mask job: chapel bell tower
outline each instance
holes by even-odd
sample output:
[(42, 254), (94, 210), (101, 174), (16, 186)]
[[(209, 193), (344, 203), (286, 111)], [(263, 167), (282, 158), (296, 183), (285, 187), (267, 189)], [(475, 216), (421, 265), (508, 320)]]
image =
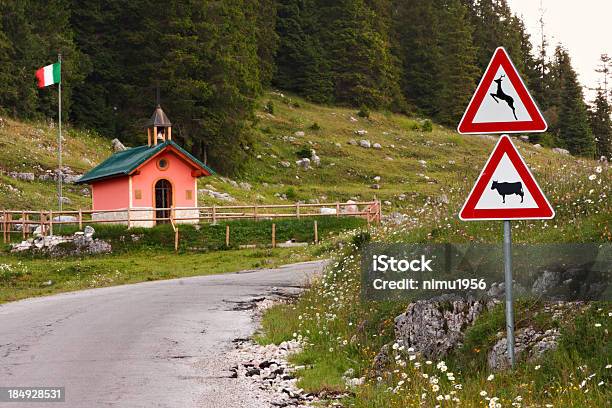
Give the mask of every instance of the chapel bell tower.
[(146, 125), (148, 138), (148, 146), (154, 146), (158, 144), (158, 142), (162, 143), (172, 139), (172, 124), (162, 109), (159, 103), (158, 103), (151, 117)]

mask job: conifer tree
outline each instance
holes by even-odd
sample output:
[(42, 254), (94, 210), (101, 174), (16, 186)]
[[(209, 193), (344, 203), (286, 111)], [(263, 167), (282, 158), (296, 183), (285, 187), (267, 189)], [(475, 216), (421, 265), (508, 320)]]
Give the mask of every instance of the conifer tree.
[(438, 40), (440, 52), (444, 57), (444, 63), (441, 64), (436, 92), (437, 119), (442, 123), (453, 125), (459, 121), (472, 94), (474, 89), (479, 70), (476, 66), (476, 51), (472, 41), (472, 29), (467, 19), (467, 14), (465, 8), (459, 0), (444, 0), (439, 3), (441, 21), (444, 21), (438, 33)]
[(587, 111), (583, 96), (582, 88), (578, 82), (576, 73), (571, 66), (571, 62), (569, 56), (562, 61), (565, 66), (560, 67), (563, 73), (562, 78), (562, 86), (560, 100), (558, 135), (560, 141), (572, 154), (592, 157), (595, 153), (595, 142), (589, 126)]
[(612, 160), (612, 122), (611, 117), (612, 113), (612, 109), (606, 97), (605, 90), (599, 87), (589, 117), (590, 127), (596, 143), (596, 153), (598, 157), (605, 156), (608, 160)]

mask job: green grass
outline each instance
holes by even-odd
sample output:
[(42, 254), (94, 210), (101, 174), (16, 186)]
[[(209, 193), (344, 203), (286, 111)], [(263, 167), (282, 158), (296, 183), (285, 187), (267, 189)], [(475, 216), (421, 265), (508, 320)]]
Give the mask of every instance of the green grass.
[(151, 249), (147, 250), (143, 249), (126, 253), (93, 257), (52, 259), (31, 259), (20, 257), (0, 255), (0, 303), (36, 296), (41, 296), (70, 291), (148, 281), (233, 272), (241, 270), (275, 266), (306, 260), (311, 258), (306, 249), (277, 248), (271, 249), (230, 250), (205, 253), (184, 253), (176, 254), (167, 250)]

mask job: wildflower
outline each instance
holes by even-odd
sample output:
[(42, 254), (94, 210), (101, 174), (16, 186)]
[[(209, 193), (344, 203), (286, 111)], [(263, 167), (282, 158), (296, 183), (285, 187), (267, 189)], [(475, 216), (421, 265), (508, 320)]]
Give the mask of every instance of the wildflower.
[(597, 166), (595, 169), (596, 173), (600, 173), (602, 172), (602, 168), (601, 166)]
[(484, 397), (487, 395), (487, 392), (483, 390), (483, 391), (480, 392), (480, 394), (483, 398)]
[(596, 323), (595, 326), (596, 327), (601, 327), (601, 324), (600, 323)]
[(592, 174), (588, 176), (588, 179), (591, 181), (595, 180), (598, 177), (594, 174)]
[(492, 381), (494, 379), (494, 375), (492, 374), (491, 374), (487, 377), (487, 381)]
[(610, 364), (609, 364), (604, 367), (607, 369), (608, 369), (612, 368), (612, 365)]
[(432, 361), (428, 360), (425, 362), (427, 365), (431, 365), (432, 363)]
[(541, 367), (541, 365), (537, 365), (533, 368), (536, 370), (539, 370)]
[(439, 391), (440, 388), (439, 385), (435, 384), (433, 385), (432, 386), (432, 391), (436, 392)]

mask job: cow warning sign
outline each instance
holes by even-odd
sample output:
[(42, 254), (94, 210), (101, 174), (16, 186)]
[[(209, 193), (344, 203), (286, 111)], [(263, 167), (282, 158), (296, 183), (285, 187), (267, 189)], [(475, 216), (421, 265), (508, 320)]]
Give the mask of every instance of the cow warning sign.
[(459, 215), (461, 220), (499, 220), (522, 219), (549, 219), (554, 217), (555, 213), (508, 135), (502, 135), (484, 167)]
[(458, 126), (458, 132), (462, 134), (540, 132), (547, 131), (547, 124), (533, 99), (529, 93), (507, 53), (503, 47), (498, 47), (493, 56)]

